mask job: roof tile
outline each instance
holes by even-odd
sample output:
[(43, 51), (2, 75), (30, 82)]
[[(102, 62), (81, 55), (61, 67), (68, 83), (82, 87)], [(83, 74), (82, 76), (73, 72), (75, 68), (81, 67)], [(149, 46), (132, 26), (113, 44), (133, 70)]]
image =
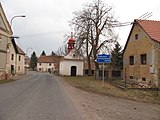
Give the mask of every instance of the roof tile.
[(145, 31), (153, 40), (160, 42), (160, 21), (148, 20), (136, 20), (138, 23)]

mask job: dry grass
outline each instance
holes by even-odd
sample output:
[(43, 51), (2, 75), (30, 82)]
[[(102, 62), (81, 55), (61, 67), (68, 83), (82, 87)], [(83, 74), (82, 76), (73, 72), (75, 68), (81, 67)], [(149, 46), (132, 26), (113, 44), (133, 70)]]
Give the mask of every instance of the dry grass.
[(0, 80), (0, 84), (2, 84), (15, 81), (16, 80), (11, 79), (9, 80)]
[(139, 101), (142, 101), (156, 103), (160, 104), (160, 91), (144, 90), (123, 90), (115, 86), (114, 86), (110, 83), (105, 82), (103, 85), (101, 80), (95, 80), (94, 77), (63, 77), (63, 79), (72, 85), (78, 88), (82, 89), (86, 91), (92, 92), (104, 95), (108, 95), (128, 99)]

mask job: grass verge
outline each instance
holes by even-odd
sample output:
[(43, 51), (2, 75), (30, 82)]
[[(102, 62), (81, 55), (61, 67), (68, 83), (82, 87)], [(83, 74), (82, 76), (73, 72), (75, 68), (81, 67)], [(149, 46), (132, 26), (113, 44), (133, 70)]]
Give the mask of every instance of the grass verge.
[(2, 84), (12, 82), (17, 81), (12, 79), (11, 79), (9, 80), (0, 80), (0, 84)]
[(95, 80), (94, 77), (69, 77), (67, 76), (63, 77), (64, 80), (73, 86), (84, 90), (87, 91), (104, 95), (108, 95), (122, 98), (134, 100), (138, 101), (149, 102), (160, 104), (160, 91), (146, 90), (137, 90), (133, 89), (127, 90), (123, 90), (115, 86), (110, 83), (105, 82), (103, 85), (101, 80)]

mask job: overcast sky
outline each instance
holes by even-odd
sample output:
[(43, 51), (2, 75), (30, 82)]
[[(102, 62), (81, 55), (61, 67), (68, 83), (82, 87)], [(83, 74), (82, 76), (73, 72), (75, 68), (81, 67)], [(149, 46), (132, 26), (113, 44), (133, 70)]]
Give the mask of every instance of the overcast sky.
[[(69, 26), (69, 22), (73, 17), (73, 12), (77, 11), (82, 10), (83, 4), (92, 2), (92, 0), (0, 0), (3, 7), (9, 23), (13, 16), (18, 15), (26, 15), (26, 18), (17, 18), (13, 19), (12, 24), (12, 28), (14, 35), (17, 35), (21, 38), (16, 40), (17, 43), (29, 56), (34, 50), (38, 56), (42, 53), (44, 49), (47, 54), (51, 54), (52, 51), (55, 51), (64, 44), (64, 35), (72, 31)], [(147, 12), (152, 12), (152, 16), (148, 19), (152, 20), (156, 20), (160, 21), (160, 0), (104, 0), (104, 2), (113, 8), (114, 14), (118, 21), (123, 22), (131, 22), (135, 19), (139, 18), (142, 15)], [(117, 34), (119, 34), (119, 41), (122, 46), (124, 46), (130, 31), (131, 26), (117, 28)]]

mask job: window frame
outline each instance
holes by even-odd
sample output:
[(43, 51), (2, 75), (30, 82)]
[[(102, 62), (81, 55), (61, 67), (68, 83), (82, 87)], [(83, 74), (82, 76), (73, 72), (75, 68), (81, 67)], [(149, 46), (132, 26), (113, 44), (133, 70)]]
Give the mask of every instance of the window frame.
[(141, 64), (144, 65), (148, 64), (147, 63), (147, 54), (141, 54), (140, 56), (141, 60)]
[(21, 56), (19, 54), (19, 61), (21, 61)]
[(139, 36), (139, 34), (135, 34), (135, 40), (138, 40)]
[(129, 56), (129, 65), (134, 65), (134, 56)]
[(14, 60), (14, 54), (11, 54), (11, 60)]

